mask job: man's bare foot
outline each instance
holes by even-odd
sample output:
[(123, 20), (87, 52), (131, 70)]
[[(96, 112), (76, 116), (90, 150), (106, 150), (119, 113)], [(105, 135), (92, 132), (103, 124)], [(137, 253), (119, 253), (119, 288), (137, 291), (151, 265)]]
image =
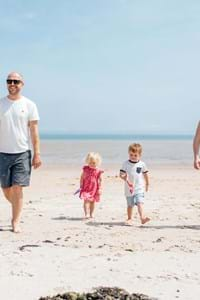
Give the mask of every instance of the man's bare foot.
[(132, 219), (129, 219), (125, 221), (125, 225), (128, 226), (133, 226), (133, 222)]
[(20, 227), (18, 222), (11, 221), (13, 222), (11, 222), (12, 226), (12, 231), (15, 233), (21, 233), (22, 231)]
[(151, 220), (150, 219), (149, 217), (146, 217), (141, 220), (141, 224), (143, 225)]

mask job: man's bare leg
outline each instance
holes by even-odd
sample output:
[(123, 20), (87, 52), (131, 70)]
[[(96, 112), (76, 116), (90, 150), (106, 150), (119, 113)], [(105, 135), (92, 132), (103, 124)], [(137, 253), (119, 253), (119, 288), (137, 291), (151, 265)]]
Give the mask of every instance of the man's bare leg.
[(7, 187), (9, 188), (2, 188), (2, 190), (6, 199), (12, 204), (12, 187)]
[(21, 215), (23, 206), (23, 191), (21, 186), (15, 185), (13, 186), (12, 187), (12, 228), (14, 233), (18, 233), (21, 232), (20, 225), (19, 227), (20, 219)]

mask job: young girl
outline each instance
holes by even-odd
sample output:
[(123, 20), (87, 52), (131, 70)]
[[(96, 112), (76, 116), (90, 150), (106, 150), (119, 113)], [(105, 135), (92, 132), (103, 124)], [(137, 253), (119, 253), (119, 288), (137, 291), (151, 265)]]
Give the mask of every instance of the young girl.
[(100, 166), (101, 162), (101, 158), (99, 154), (97, 153), (91, 152), (87, 155), (86, 160), (86, 164), (88, 164), (83, 167), (83, 173), (82, 171), (80, 182), (80, 198), (84, 200), (84, 204), (83, 206), (85, 215), (85, 219), (92, 218), (93, 218), (93, 214), (95, 206), (95, 202), (99, 202), (100, 201), (101, 189), (102, 179), (101, 174), (104, 172), (98, 168)]

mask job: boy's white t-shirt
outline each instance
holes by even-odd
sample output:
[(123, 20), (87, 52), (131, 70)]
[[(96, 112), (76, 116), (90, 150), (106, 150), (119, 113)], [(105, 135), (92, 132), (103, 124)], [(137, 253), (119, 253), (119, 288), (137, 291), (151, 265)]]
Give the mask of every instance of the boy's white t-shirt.
[[(144, 193), (145, 189), (144, 182), (144, 178), (143, 174), (148, 172), (146, 165), (143, 161), (133, 162), (129, 160), (128, 160), (123, 163), (121, 170), (126, 172), (128, 177), (127, 178), (133, 185), (134, 187), (134, 195), (142, 193)], [(125, 181), (125, 196), (127, 197), (131, 197), (133, 194), (131, 194), (130, 189), (127, 183)]]
[(30, 144), (30, 140), (29, 121), (39, 120), (38, 110), (34, 102), (23, 96), (18, 100), (11, 100), (7, 97), (0, 99), (0, 152), (13, 154), (16, 153), (21, 153), (26, 151), (30, 149), (31, 145)]

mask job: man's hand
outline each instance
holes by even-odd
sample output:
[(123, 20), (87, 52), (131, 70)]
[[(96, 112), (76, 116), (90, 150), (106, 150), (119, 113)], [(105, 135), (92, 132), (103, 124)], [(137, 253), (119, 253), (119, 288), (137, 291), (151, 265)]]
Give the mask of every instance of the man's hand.
[(40, 154), (34, 154), (32, 162), (32, 167), (33, 165), (34, 169), (36, 169), (40, 167), (42, 163), (41, 161)]
[(198, 155), (195, 160), (194, 158), (194, 168), (198, 170), (200, 169), (200, 159)]

